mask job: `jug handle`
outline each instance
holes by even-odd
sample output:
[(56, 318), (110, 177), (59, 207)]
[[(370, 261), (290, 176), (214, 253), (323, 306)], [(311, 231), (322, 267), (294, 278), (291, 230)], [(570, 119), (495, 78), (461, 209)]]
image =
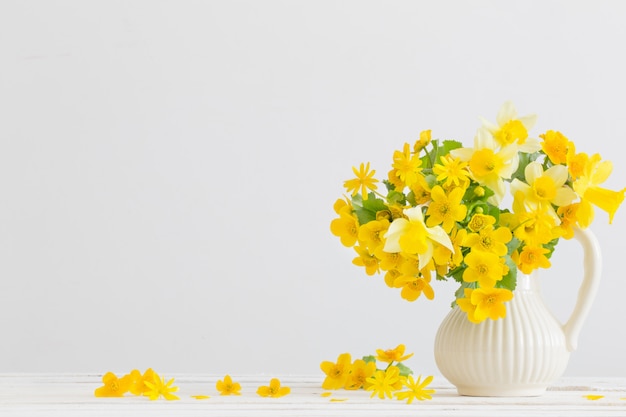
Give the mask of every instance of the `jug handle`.
[(579, 334), (584, 321), (588, 315), (596, 294), (599, 284), (601, 273), (601, 256), (599, 244), (595, 236), (590, 230), (586, 229), (575, 228), (575, 232), (574, 236), (583, 248), (584, 253), (583, 260), (583, 279), (578, 292), (577, 300), (571, 315), (563, 327), (567, 348), (570, 353), (577, 348)]

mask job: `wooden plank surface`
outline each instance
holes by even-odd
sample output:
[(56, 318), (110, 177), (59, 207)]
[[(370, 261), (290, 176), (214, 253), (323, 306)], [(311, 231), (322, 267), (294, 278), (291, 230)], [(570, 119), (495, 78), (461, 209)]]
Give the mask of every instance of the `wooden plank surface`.
[[(101, 375), (79, 374), (0, 374), (0, 416), (134, 416), (273, 416), (482, 416), (626, 416), (626, 378), (577, 378), (561, 379), (542, 397), (517, 398), (463, 397), (443, 378), (436, 378), (432, 385), (437, 391), (432, 400), (409, 404), (395, 400), (382, 400), (370, 397), (370, 392), (337, 390), (329, 397), (323, 397), (321, 386), (322, 376), (264, 375), (232, 375), (242, 386), (242, 396), (219, 396), (214, 383), (223, 376), (182, 375), (163, 375), (168, 378), (174, 377), (179, 388), (180, 401), (151, 401), (144, 397), (127, 396), (122, 398), (96, 398), (92, 392), (101, 385)], [(256, 387), (267, 384), (272, 376), (280, 377), (282, 383), (291, 387), (293, 393), (281, 398), (263, 398), (256, 394)], [(598, 400), (590, 400), (584, 397), (589, 394), (605, 396)], [(192, 395), (210, 395), (208, 400), (196, 400)]]

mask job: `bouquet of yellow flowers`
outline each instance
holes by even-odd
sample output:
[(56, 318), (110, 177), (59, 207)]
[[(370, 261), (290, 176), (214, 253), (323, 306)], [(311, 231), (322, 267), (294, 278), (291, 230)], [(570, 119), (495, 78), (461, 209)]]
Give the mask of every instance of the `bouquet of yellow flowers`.
[(602, 160), (599, 154), (577, 153), (574, 143), (557, 131), (549, 130), (537, 138), (529, 137), (529, 131), (536, 122), (536, 115), (519, 117), (512, 103), (506, 102), (498, 113), (495, 124), (483, 119), (474, 139), (473, 147), (466, 147), (454, 140), (431, 140), (431, 130), (422, 131), (412, 147), (407, 143), (393, 154), (393, 163), (384, 184), (387, 192), (381, 194), (369, 163), (352, 168), (356, 178), (345, 181), (344, 185), (350, 196), (336, 201), (334, 209), (338, 217), (332, 220), (330, 228), (345, 246), (354, 248), (357, 256), (352, 263), (364, 267), (368, 276), (384, 271), (385, 282), (389, 287), (401, 289), (401, 297), (411, 302), (423, 295), (429, 299), (435, 298), (431, 282), (434, 275), (439, 280), (453, 279), (460, 284), (455, 296), (455, 302), (472, 322), (506, 317), (505, 302), (512, 300), (518, 271), (528, 275), (537, 268), (550, 268), (550, 258), (559, 240), (573, 238), (575, 227), (588, 228), (594, 217), (594, 206), (608, 212), (610, 222), (623, 200), (626, 189), (614, 191), (601, 187), (612, 171), (612, 162)]

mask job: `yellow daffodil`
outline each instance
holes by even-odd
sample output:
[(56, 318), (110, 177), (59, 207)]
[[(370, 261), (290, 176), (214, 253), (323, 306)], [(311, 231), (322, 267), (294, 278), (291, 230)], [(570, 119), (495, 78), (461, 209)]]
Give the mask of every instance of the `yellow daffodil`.
[(377, 354), (376, 359), (387, 363), (397, 362), (401, 362), (408, 359), (414, 355), (412, 353), (405, 355), (406, 348), (404, 344), (400, 344), (392, 349), (382, 350), (384, 349), (377, 349), (376, 352)]
[(367, 166), (361, 163), (358, 171), (355, 166), (352, 169), (357, 178), (349, 180), (344, 182), (344, 186), (348, 192), (355, 196), (360, 190), (364, 201), (368, 199), (368, 189), (373, 191), (377, 189), (377, 184), (378, 180), (373, 177), (376, 171), (374, 170), (370, 170), (370, 164), (368, 161)]
[(467, 213), (467, 206), (460, 204), (464, 194), (464, 189), (460, 188), (454, 188), (447, 194), (440, 185), (433, 187), (431, 194), (432, 200), (425, 215), (429, 216), (425, 224), (430, 227), (441, 225), (446, 233), (450, 233), (455, 223), (464, 219)]
[(399, 368), (392, 366), (385, 371), (379, 370), (378, 369), (372, 377), (367, 378), (367, 381), (370, 385), (366, 388), (368, 391), (372, 391), (371, 398), (373, 398), (376, 394), (381, 399), (389, 398), (389, 399), (393, 398), (393, 391), (395, 391), (402, 382), (401, 376), (399, 374)]
[(493, 287), (507, 272), (503, 259), (493, 253), (473, 250), (466, 255), (464, 260), (468, 267), (465, 270), (462, 277), (464, 281), (469, 283), (478, 282), (481, 287)]
[(496, 117), (497, 124), (493, 124), (482, 118), (483, 126), (494, 138), (501, 147), (516, 145), (520, 152), (530, 153), (538, 151), (540, 147), (538, 140), (529, 137), (528, 132), (535, 124), (537, 119), (536, 115), (531, 115), (520, 117), (517, 116), (517, 111), (512, 102), (507, 101), (501, 107)]
[(119, 379), (115, 374), (111, 372), (107, 372), (102, 378), (103, 386), (96, 389), (95, 394), (96, 397), (122, 397), (125, 393), (129, 391), (131, 380), (130, 375), (126, 375)]
[(286, 386), (281, 386), (280, 380), (276, 378), (272, 378), (270, 381), (269, 386), (260, 386), (257, 390), (257, 395), (264, 397), (271, 397), (276, 398), (288, 395), (291, 391), (290, 387)]
[(513, 229), (514, 236), (527, 245), (535, 246), (545, 244), (559, 236), (560, 230), (558, 230), (555, 217), (540, 207), (538, 207), (533, 210), (527, 210), (524, 201), (523, 193), (519, 192), (514, 199), (513, 208), (515, 216), (514, 221), (516, 225)]
[(433, 173), (437, 175), (437, 181), (443, 181), (443, 186), (447, 188), (464, 186), (468, 181), (469, 174), (468, 167), (468, 163), (458, 158), (455, 158), (451, 156), (442, 156), (440, 159), (441, 164), (435, 164), (433, 168)]
[(482, 321), (488, 318), (495, 320), (506, 317), (506, 308), (504, 303), (511, 300), (513, 297), (513, 293), (507, 289), (497, 288), (478, 288), (473, 291), (471, 295), (471, 300), (472, 304), (476, 305), (476, 309), (474, 313), (474, 319), (478, 321)]
[(593, 219), (593, 205), (605, 211), (609, 214), (609, 223), (612, 223), (613, 217), (615, 213), (623, 201), (626, 188), (619, 191), (614, 191), (598, 186), (606, 181), (612, 170), (612, 163), (609, 161), (602, 161), (599, 154), (593, 154), (587, 161), (582, 175), (574, 182), (573, 187), (576, 192), (581, 198), (581, 206), (578, 211), (578, 220), (580, 227), (587, 228)]
[(475, 137), (473, 148), (464, 148), (454, 149), (449, 153), (453, 156), (467, 162), (473, 178), (480, 184), (489, 187), (496, 194), (489, 199), (497, 206), (504, 196), (506, 191), (504, 180), (510, 179), (512, 174), (516, 171), (519, 161), (516, 145), (510, 145), (499, 148), (494, 138), (484, 129), (479, 129)]
[(336, 363), (328, 361), (323, 361), (320, 365), (321, 370), (326, 374), (326, 376), (322, 384), (322, 388), (328, 390), (333, 390), (343, 388), (345, 385), (352, 367), (351, 355), (348, 353), (342, 353), (338, 358)]
[(410, 187), (418, 181), (418, 177), (420, 174), (421, 161), (418, 154), (412, 154), (408, 143), (404, 143), (403, 151), (395, 151), (393, 156), (392, 175), (400, 179), (406, 186)]
[(557, 214), (552, 205), (563, 206), (571, 204), (577, 197), (575, 192), (565, 184), (568, 179), (568, 169), (563, 165), (555, 165), (544, 171), (542, 165), (537, 162), (530, 162), (525, 169), (525, 175), (527, 184), (515, 178), (511, 184), (511, 191), (514, 196), (520, 191), (524, 196), (524, 202), (532, 208), (540, 207), (553, 217), (558, 218)]
[(488, 252), (492, 253), (498, 256), (502, 256), (506, 255), (508, 250), (506, 244), (510, 242), (513, 236), (509, 228), (505, 227), (500, 227), (494, 230), (493, 226), (489, 225), (480, 229), (477, 233), (472, 233), (468, 234), (463, 243), (463, 246), (469, 247), (473, 250)]
[(540, 246), (525, 246), (519, 255), (514, 255), (513, 259), (522, 273), (529, 274), (540, 267), (543, 268), (548, 268), (552, 265), (546, 256), (550, 251)]
[(179, 397), (178, 397), (172, 393), (178, 391), (178, 386), (173, 386), (174, 380), (173, 378), (166, 382), (164, 378), (159, 376), (155, 373), (152, 381), (145, 380), (144, 382), (148, 389), (145, 393), (151, 400), (156, 400), (161, 397), (162, 397), (169, 401), (174, 400), (179, 400)]
[(433, 242), (437, 242), (451, 250), (454, 250), (449, 237), (443, 229), (439, 226), (428, 228), (424, 222), (422, 210), (419, 206), (404, 210), (406, 218), (399, 218), (394, 220), (391, 224), (385, 236), (386, 241), (383, 250), (387, 252), (404, 252), (408, 254), (417, 254), (420, 265), (425, 265), (430, 262), (434, 249)]
[(569, 148), (573, 145), (561, 132), (550, 130), (540, 136), (543, 140), (541, 147), (553, 164), (563, 164), (567, 163)]
[(222, 396), (231, 395), (241, 395), (240, 390), (241, 392), (241, 386), (238, 382), (234, 382), (229, 374), (224, 376), (223, 380), (218, 380), (216, 384), (216, 388)]
[(375, 373), (376, 369), (376, 363), (371, 361), (366, 363), (363, 359), (356, 359), (353, 363), (345, 385), (345, 389), (350, 390), (356, 390), (367, 387), (367, 378), (369, 378)]
[(406, 400), (409, 405), (412, 401), (416, 399), (420, 401), (428, 400), (432, 399), (432, 395), (436, 392), (434, 389), (425, 389), (433, 381), (433, 376), (428, 376), (422, 382), (421, 375), (415, 380), (410, 374), (405, 381), (404, 386), (409, 389), (405, 391), (396, 392), (395, 395), (398, 400)]

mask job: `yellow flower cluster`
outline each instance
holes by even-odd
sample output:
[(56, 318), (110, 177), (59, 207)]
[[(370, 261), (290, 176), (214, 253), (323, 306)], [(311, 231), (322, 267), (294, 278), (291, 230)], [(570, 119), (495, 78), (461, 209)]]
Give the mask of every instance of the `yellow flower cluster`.
[[(626, 190), (614, 191), (601, 187), (612, 171), (612, 162), (602, 160), (601, 155), (577, 152), (574, 143), (558, 131), (549, 130), (533, 139), (529, 133), (536, 120), (535, 116), (518, 117), (514, 104), (507, 102), (501, 108), (494, 123), (484, 120), (476, 133), (472, 147), (464, 147), (459, 141), (431, 139), (431, 130), (423, 131), (413, 147), (406, 142), (401, 150), (394, 151), (391, 168), (384, 182), (386, 193), (381, 193), (369, 163), (353, 169), (356, 178), (345, 181), (344, 185), (350, 196), (336, 201), (334, 207), (337, 217), (331, 221), (330, 229), (346, 247), (353, 247), (357, 255), (353, 263), (364, 268), (368, 276), (383, 272), (386, 286), (399, 289), (402, 298), (412, 302), (422, 296), (433, 300), (432, 279), (455, 279), (460, 285), (455, 295), (456, 302), (472, 322), (506, 317), (505, 302), (512, 299), (518, 270), (525, 274), (551, 266), (549, 259), (559, 240), (573, 238), (575, 228), (588, 228), (594, 217), (594, 206), (608, 212), (610, 223), (623, 200)], [(509, 190), (510, 207), (502, 205)]]
[[(142, 374), (138, 370), (134, 370), (120, 378), (111, 372), (107, 372), (102, 379), (104, 385), (95, 390), (95, 397), (122, 397), (128, 392), (138, 396), (147, 396), (152, 400), (156, 400), (162, 397), (168, 400), (180, 400), (174, 393), (179, 388), (173, 385), (175, 379), (171, 379), (167, 382), (150, 368)], [(267, 386), (262, 386), (258, 387), (257, 392), (258, 396), (276, 398), (284, 396), (290, 393), (290, 388), (286, 386), (281, 386), (280, 380), (276, 378), (272, 378)], [(229, 374), (222, 379), (217, 381), (216, 388), (220, 395), (241, 395), (241, 386), (238, 382), (234, 382)], [(193, 395), (192, 397), (199, 400), (211, 398), (205, 395)]]
[(119, 379), (113, 372), (108, 372), (102, 377), (103, 386), (95, 389), (95, 397), (122, 397), (128, 392), (138, 396), (147, 396), (152, 400), (156, 400), (162, 397), (168, 400), (180, 400), (173, 393), (177, 391), (179, 387), (173, 386), (174, 378), (167, 381), (149, 368), (143, 374), (138, 370), (133, 370)]
[[(377, 356), (367, 356), (353, 361), (350, 353), (340, 354), (336, 362), (324, 361), (319, 366), (326, 376), (322, 384), (322, 389), (333, 390), (340, 389), (353, 390), (364, 389), (372, 392), (371, 397), (377, 396), (381, 399), (387, 398), (391, 399), (395, 397), (399, 400), (406, 400), (410, 404), (414, 399), (421, 400), (432, 399), (432, 395), (436, 390), (425, 388), (433, 381), (433, 376), (429, 376), (422, 381), (421, 376), (415, 380), (412, 375), (412, 371), (401, 362), (411, 357), (413, 353), (405, 355), (405, 346), (401, 344), (395, 348), (387, 350), (377, 349)], [(384, 369), (378, 369), (377, 361), (385, 363)]]
[[(268, 386), (262, 386), (258, 387), (257, 392), (258, 396), (277, 398), (287, 395), (291, 392), (290, 387), (285, 386), (281, 386), (280, 380), (277, 378), (272, 378)], [(216, 384), (216, 388), (220, 393), (220, 395), (241, 395), (241, 384), (233, 381), (230, 375), (225, 375), (224, 380), (219, 380)]]

